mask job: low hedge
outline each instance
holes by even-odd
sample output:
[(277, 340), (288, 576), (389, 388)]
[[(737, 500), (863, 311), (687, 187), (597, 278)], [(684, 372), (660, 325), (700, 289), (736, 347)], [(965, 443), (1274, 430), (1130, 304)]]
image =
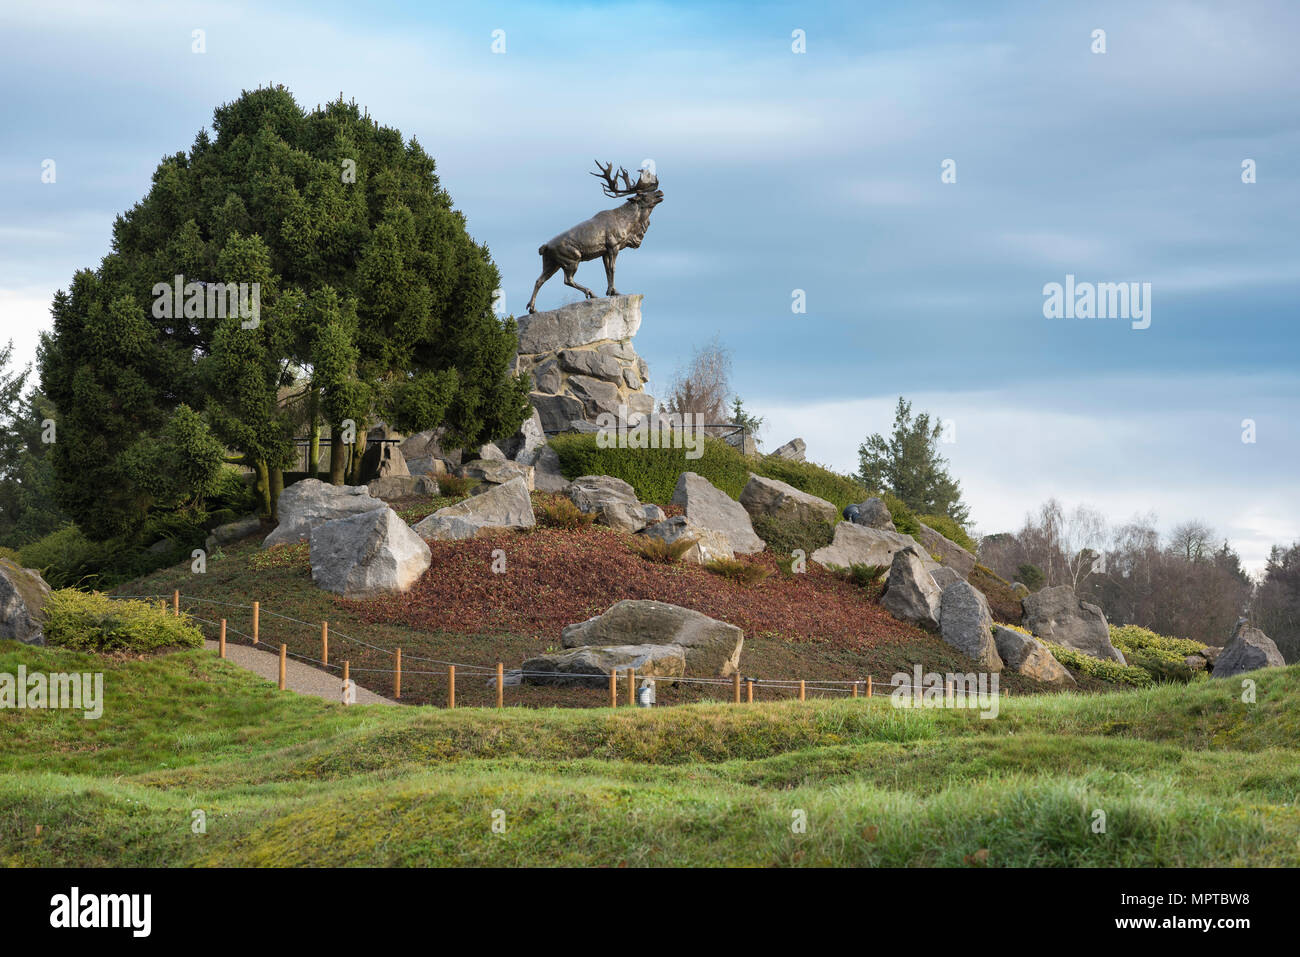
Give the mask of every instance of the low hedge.
[(1165, 682), (1187, 683), (1203, 679), (1207, 676), (1204, 670), (1194, 670), (1185, 662), (1186, 656), (1200, 654), (1206, 648), (1200, 642), (1161, 635), (1136, 625), (1110, 625), (1111, 643), (1123, 653), (1130, 664), (1142, 668), (1150, 673), (1155, 680)]
[(65, 587), (51, 593), (44, 607), (44, 632), (47, 643), (81, 651), (147, 653), (169, 648), (202, 647), (203, 636), (195, 624), (185, 615), (178, 617), (149, 602), (130, 600), (114, 600), (99, 592), (84, 592)]
[(1109, 682), (1128, 685), (1141, 688), (1151, 686), (1154, 682), (1152, 675), (1143, 668), (1131, 665), (1123, 665), (1108, 659), (1099, 659), (1076, 650), (1039, 638), (1060, 663), (1085, 675)]

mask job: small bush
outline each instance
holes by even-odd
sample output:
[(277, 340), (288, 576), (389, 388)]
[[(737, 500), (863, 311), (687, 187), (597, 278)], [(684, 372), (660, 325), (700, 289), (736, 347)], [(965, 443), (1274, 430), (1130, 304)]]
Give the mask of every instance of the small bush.
[(550, 443), (557, 453), (562, 473), (571, 480), (582, 475), (607, 475), (621, 479), (632, 485), (639, 500), (662, 505), (669, 505), (679, 476), (686, 471), (696, 472), (731, 497), (738, 499), (747, 481), (753, 462), (723, 440), (707, 437), (702, 440), (702, 456), (696, 459), (688, 459), (684, 448), (635, 449), (631, 448), (599, 448), (594, 434), (566, 434), (551, 438)]
[(1137, 687), (1147, 687), (1153, 684), (1152, 675), (1142, 668), (1130, 665), (1123, 665), (1111, 660), (1097, 658), (1052, 642), (1040, 639), (1060, 663), (1081, 673), (1100, 680)]
[(863, 588), (870, 588), (889, 571), (889, 566), (860, 563), (855, 563), (847, 567), (835, 565), (828, 565), (827, 569), (837, 577)]
[(741, 584), (750, 585), (764, 580), (770, 576), (770, 569), (758, 564), (744, 561), (734, 558), (719, 558), (704, 564), (704, 568), (710, 572)]
[(1037, 566), (1031, 563), (1023, 563), (1018, 566), (1017, 571), (1018, 580), (1028, 588), (1031, 592), (1036, 591), (1045, 583), (1045, 575)]
[(632, 536), (629, 546), (632, 550), (645, 560), (665, 564), (671, 564), (680, 560), (696, 543), (696, 539), (685, 537), (679, 538), (670, 544), (659, 538), (642, 535)]
[(570, 498), (558, 495), (538, 496), (534, 503), (534, 509), (538, 526), (570, 530), (577, 530), (590, 527), (595, 522), (596, 514), (583, 512)]
[(462, 498), (468, 495), (477, 482), (471, 479), (449, 474), (437, 476), (440, 497), (457, 498)]
[(797, 549), (801, 549), (809, 558), (813, 552), (831, 543), (835, 527), (827, 522), (816, 519), (804, 522), (764, 515), (752, 518), (752, 525), (756, 534), (765, 541), (770, 551), (780, 557), (788, 557)]
[(130, 600), (113, 600), (99, 592), (86, 593), (72, 589), (61, 589), (51, 593), (45, 605), (44, 634), (50, 644), (83, 651), (102, 652), (150, 653), (167, 648), (201, 647), (204, 639), (201, 633), (186, 614), (178, 617), (149, 602)]

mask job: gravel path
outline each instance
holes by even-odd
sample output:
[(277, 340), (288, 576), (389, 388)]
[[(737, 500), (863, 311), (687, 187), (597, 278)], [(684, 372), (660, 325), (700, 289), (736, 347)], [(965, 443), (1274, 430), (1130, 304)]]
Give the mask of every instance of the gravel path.
[[(286, 662), (286, 689), (302, 694), (310, 695), (337, 702), (342, 700), (341, 675), (316, 668), (290, 656)], [(278, 682), (279, 666), (278, 647), (274, 650), (227, 642), (225, 660), (274, 682)], [(396, 705), (395, 701), (356, 685), (356, 704), (371, 704)], [(218, 649), (218, 641), (206, 639), (204, 647), (216, 653)]]

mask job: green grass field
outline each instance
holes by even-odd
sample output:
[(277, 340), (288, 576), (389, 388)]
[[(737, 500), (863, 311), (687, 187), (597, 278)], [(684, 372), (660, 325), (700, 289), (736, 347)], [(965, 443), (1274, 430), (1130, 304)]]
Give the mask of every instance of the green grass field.
[[(702, 703), (655, 710), (350, 708), (286, 693), (199, 650), (140, 660), (117, 660), (1, 642), (0, 671), (105, 671), (106, 709), (98, 721), (61, 711), (0, 711), (0, 864), (29, 866), (248, 865), (643, 865), (1168, 866), (1300, 864), (1300, 665), (1258, 673), (1258, 701), (1245, 705), (1238, 680), (1098, 695), (1042, 695), (1004, 699), (999, 718), (985, 721), (970, 711), (893, 709), (886, 698), (735, 705)], [(194, 810), (206, 814), (206, 834), (192, 833)], [(1105, 834), (1091, 829), (1098, 809), (1106, 814)], [(802, 834), (791, 828), (799, 811), (807, 822)]]

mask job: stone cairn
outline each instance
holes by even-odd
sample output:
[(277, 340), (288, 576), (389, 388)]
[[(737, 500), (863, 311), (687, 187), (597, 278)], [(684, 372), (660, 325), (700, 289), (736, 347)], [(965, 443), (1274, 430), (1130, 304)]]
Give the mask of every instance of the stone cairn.
[(645, 362), (633, 349), (632, 340), (641, 325), (641, 295), (622, 295), (581, 300), (554, 310), (530, 314), (518, 318), (519, 348), (514, 371), (531, 375), (533, 383), (530, 400), (540, 417), (543, 429), (549, 432), (591, 428), (600, 413), (618, 413), (619, 405), (626, 405), (630, 416), (654, 411), (654, 399), (643, 391), (649, 373)]

